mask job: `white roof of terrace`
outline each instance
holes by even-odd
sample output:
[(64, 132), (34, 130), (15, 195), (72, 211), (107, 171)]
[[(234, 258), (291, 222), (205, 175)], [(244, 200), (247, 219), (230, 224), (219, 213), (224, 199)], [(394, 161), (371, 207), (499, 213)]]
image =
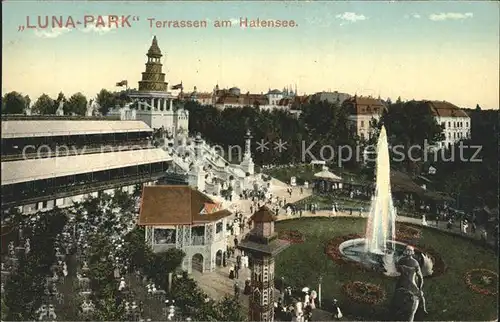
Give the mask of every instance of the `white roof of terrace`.
[(34, 159), (6, 162), (1, 162), (1, 185), (5, 185), (65, 176), (113, 169), (159, 162), (170, 161), (171, 157), (166, 152), (161, 149), (146, 149), (140, 150), (90, 154), (74, 156), (57, 157), (40, 159)]
[(63, 136), (84, 135), (110, 133), (136, 132), (153, 131), (147, 124), (142, 121), (99, 120), (11, 120), (11, 121), (1, 121), (2, 138), (17, 138), (40, 137)]

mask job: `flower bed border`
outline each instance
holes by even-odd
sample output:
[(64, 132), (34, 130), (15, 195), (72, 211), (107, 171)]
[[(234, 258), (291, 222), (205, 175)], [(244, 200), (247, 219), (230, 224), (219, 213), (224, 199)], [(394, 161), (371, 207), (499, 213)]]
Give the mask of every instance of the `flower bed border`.
[(396, 232), (397, 240), (403, 241), (406, 243), (414, 243), (421, 239), (422, 234), (422, 230), (423, 229), (412, 226), (404, 224), (398, 224), (397, 222), (396, 227)]
[(279, 231), (278, 235), (278, 239), (287, 241), (293, 244), (299, 244), (304, 242), (305, 240), (304, 234), (299, 231), (295, 230), (286, 230), (282, 231)]
[(468, 287), (468, 288), (474, 292), (485, 295), (497, 295), (498, 293), (498, 289), (495, 293), (495, 291), (491, 291), (487, 289), (479, 287), (479, 286), (471, 281), (472, 274), (475, 272), (481, 272), (488, 273), (496, 277), (497, 281), (496, 286), (498, 283), (498, 275), (496, 272), (486, 269), (472, 269), (468, 271), (464, 274), (465, 283)]
[(358, 234), (350, 234), (348, 235), (338, 236), (328, 241), (325, 246), (325, 253), (330, 259), (336, 263), (341, 264), (347, 264), (362, 270), (363, 271), (369, 271), (368, 267), (358, 262), (350, 260), (344, 257), (341, 252), (339, 248), (340, 244), (348, 240), (353, 239), (362, 238), (362, 236)]
[[(375, 284), (358, 281), (351, 281), (346, 283), (342, 286), (342, 290), (346, 295), (349, 298), (355, 301), (360, 303), (373, 305), (377, 305), (385, 301), (386, 297), (386, 293), (384, 289), (380, 286)], [(376, 291), (377, 293), (376, 297), (372, 298), (361, 294), (355, 291), (353, 291), (360, 287), (369, 287), (372, 291)]]

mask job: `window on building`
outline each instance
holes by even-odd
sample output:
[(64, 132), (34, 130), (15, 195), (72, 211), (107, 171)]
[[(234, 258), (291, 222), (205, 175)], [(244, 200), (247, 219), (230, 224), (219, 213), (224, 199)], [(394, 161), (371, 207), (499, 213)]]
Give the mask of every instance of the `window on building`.
[(362, 127), (363, 129), (364, 125), (364, 121), (361, 121), (360, 123), (360, 127)]
[(444, 122), (442, 122), (441, 125), (444, 129), (446, 127), (446, 123)]
[(451, 133), (448, 133), (448, 138), (451, 139)]
[(448, 122), (448, 127), (451, 127), (451, 122)]
[(466, 121), (465, 126), (468, 127), (468, 122), (467, 123)]
[(46, 209), (48, 205), (48, 201), (43, 201), (42, 204), (42, 209)]
[(217, 234), (221, 232), (222, 232), (223, 228), (223, 224), (224, 223), (220, 222), (216, 224), (216, 232)]
[(456, 139), (456, 133), (453, 133), (453, 138)]

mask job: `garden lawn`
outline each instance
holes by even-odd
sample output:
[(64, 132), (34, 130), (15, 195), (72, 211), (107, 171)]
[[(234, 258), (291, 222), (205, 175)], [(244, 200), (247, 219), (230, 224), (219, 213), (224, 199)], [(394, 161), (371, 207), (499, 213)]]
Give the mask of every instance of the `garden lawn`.
[[(285, 284), (298, 288), (306, 286), (317, 291), (319, 278), (322, 275), (322, 298), (323, 308), (327, 309), (334, 297), (338, 300), (346, 319), (367, 320), (382, 320), (388, 318), (387, 312), (394, 290), (396, 279), (374, 272), (364, 272), (350, 265), (334, 263), (325, 253), (325, 244), (334, 237), (350, 234), (364, 234), (366, 219), (362, 218), (303, 218), (276, 222), (276, 230), (297, 230), (304, 234), (305, 242), (301, 244), (293, 244), (276, 257), (276, 280), (284, 277)], [(489, 321), (497, 319), (497, 296), (487, 296), (472, 292), (465, 284), (464, 276), (468, 270), (478, 268), (488, 269), (498, 273), (497, 257), (493, 251), (481, 247), (462, 237), (449, 235), (431, 228), (423, 228), (419, 245), (424, 245), (438, 251), (448, 268), (443, 275), (425, 278), (424, 291), (429, 315), (422, 317), (420, 309), (415, 320), (474, 320)], [(346, 297), (341, 290), (342, 285), (349, 281), (361, 281), (380, 285), (386, 292), (386, 299), (380, 305), (368, 305), (356, 303)]]

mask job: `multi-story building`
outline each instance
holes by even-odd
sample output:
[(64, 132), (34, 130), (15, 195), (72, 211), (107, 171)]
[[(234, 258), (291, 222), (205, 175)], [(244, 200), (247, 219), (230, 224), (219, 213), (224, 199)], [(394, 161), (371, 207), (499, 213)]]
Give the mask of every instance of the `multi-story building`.
[(119, 115), (123, 120), (128, 119), (142, 120), (152, 128), (157, 129), (164, 128), (170, 135), (175, 135), (175, 132), (181, 128), (187, 131), (189, 126), (189, 113), (179, 105), (175, 105), (174, 101), (177, 100), (177, 96), (168, 91), (168, 84), (165, 80), (166, 76), (162, 69), (163, 65), (161, 62), (162, 54), (155, 36), (147, 53), (147, 61), (145, 65), (145, 72), (142, 73), (142, 78), (139, 82), (138, 90), (130, 91), (129, 96), (132, 102), (125, 107), (115, 109), (109, 112), (109, 115)]
[(290, 106), (279, 103), (285, 98), (294, 98), (296, 93), (286, 88), (282, 91), (276, 89), (272, 90), (271, 89), (265, 94), (253, 94), (249, 92), (242, 94), (240, 88), (234, 87), (227, 89), (220, 89), (218, 85), (216, 85), (212, 93), (196, 93), (196, 87), (194, 92), (182, 94), (182, 98), (186, 100), (193, 100), (198, 102), (203, 105), (211, 105), (221, 109), (232, 107), (240, 108), (245, 106), (258, 107), (261, 109), (288, 109)]
[(465, 111), (461, 110), (460, 108), (449, 102), (443, 101), (423, 101), (430, 109), (437, 123), (443, 127), (444, 140), (438, 143), (438, 148), (442, 148), (449, 147), (458, 141), (470, 138), (471, 128), (471, 120)]
[(310, 101), (316, 103), (326, 101), (329, 103), (333, 103), (341, 105), (343, 104), (345, 100), (351, 98), (351, 95), (346, 93), (341, 93), (337, 91), (333, 91), (335, 92), (319, 92), (314, 94), (310, 96)]
[(200, 191), (187, 186), (178, 185), (164, 186), (157, 185), (144, 187), (142, 197), (138, 224), (145, 227), (145, 239), (155, 252), (160, 252), (172, 248), (182, 249), (186, 255), (181, 265), (183, 270), (189, 273), (193, 271), (206, 272), (214, 271), (217, 266), (222, 266), (227, 247), (227, 226), (231, 212), (223, 208), (221, 203), (217, 202)]
[(94, 118), (90, 120), (79, 117), (54, 117), (33, 116), (29, 117), (2, 117), (2, 160), (1, 164), (2, 210), (7, 210), (17, 206), (22, 213), (28, 213), (49, 210), (55, 207), (68, 207), (90, 195), (97, 196), (102, 192), (111, 194), (118, 188), (132, 193), (136, 184), (152, 183), (164, 176), (172, 158), (164, 151), (153, 147), (150, 142), (153, 130), (142, 121), (125, 121)]
[(356, 135), (363, 140), (368, 140), (373, 133), (370, 124), (373, 120), (379, 120), (386, 106), (384, 102), (380, 99), (376, 99), (371, 97), (356, 96), (346, 99), (343, 103), (344, 106), (348, 108), (350, 113), (349, 120), (351, 123), (351, 127)]

